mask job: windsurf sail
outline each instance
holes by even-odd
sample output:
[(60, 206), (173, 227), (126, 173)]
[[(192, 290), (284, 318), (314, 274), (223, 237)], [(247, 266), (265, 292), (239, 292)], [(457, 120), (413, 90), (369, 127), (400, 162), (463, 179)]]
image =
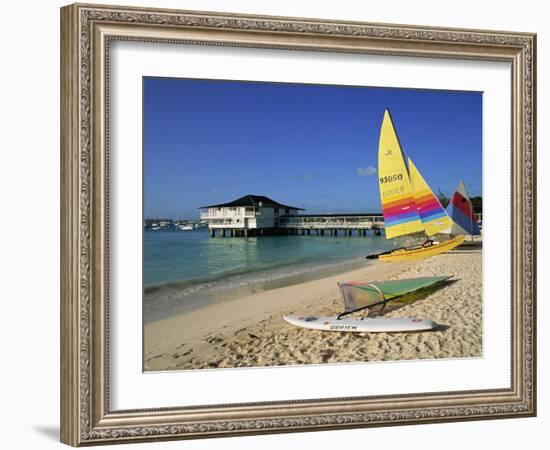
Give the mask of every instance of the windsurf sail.
[(411, 183), (413, 188), (414, 198), (420, 218), (424, 227), (425, 232), (429, 237), (439, 233), (450, 233), (453, 222), (447, 214), (445, 210), (440, 203), (411, 159), (409, 157), (408, 162)]
[(352, 282), (338, 283), (341, 292), (344, 305), (344, 311), (343, 315), (377, 305), (429, 287), (442, 282), (450, 278), (450, 276), (438, 276), (434, 277), (423, 277), (398, 280), (384, 281), (377, 281), (369, 283), (356, 283)]
[(453, 222), (451, 230), (451, 234), (480, 235), (480, 229), (473, 208), (472, 203), (467, 193), (464, 183), (461, 181), (453, 195), (447, 208), (447, 211)]
[(385, 111), (380, 133), (378, 161), (379, 173), (379, 182), (381, 201), (383, 211), (385, 232), (387, 239), (424, 231), (424, 227), (417, 210), (413, 191), (403, 153), (389, 111)]

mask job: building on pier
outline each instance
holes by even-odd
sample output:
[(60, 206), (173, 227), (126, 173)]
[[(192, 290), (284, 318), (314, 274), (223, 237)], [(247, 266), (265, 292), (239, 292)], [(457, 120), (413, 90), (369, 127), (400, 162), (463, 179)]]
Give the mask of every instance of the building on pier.
[(338, 235), (339, 230), (349, 236), (354, 230), (360, 235), (366, 235), (367, 230), (373, 230), (378, 235), (383, 228), (383, 216), (379, 213), (347, 214), (303, 214), (304, 209), (279, 203), (265, 196), (247, 195), (231, 202), (201, 207), (201, 219), (207, 222), (212, 238), (217, 234), (222, 237), (229, 236), (288, 235), (293, 234), (323, 234)]
[(281, 216), (295, 215), (304, 210), (301, 208), (282, 204), (264, 196), (254, 195), (246, 195), (230, 202), (220, 204), (204, 206), (200, 208), (201, 214), (201, 219), (206, 221), (213, 236), (218, 229), (221, 235), (225, 236), (227, 231), (233, 236), (242, 235), (263, 234), (264, 231), (270, 231), (278, 228)]

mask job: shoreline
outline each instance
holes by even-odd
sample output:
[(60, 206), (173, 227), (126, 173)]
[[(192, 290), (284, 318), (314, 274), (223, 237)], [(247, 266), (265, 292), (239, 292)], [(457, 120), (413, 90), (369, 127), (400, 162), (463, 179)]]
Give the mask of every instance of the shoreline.
[[(359, 269), (287, 286), (252, 293), (243, 297), (204, 305), (199, 308), (144, 324), (144, 367), (146, 371), (227, 367), (278, 366), (292, 364), (310, 364), (330, 362), (348, 362), (481, 356), (482, 348), (481, 248), (461, 248), (460, 251), (438, 255), (421, 261), (392, 263), (372, 262)], [(294, 327), (283, 320), (283, 314), (298, 313), (324, 315), (333, 315), (343, 310), (336, 281), (370, 281), (433, 275), (453, 275), (455, 282), (427, 294), (425, 298), (384, 311), (384, 317), (412, 316), (434, 320), (443, 327), (437, 331), (418, 333), (396, 333), (362, 334), (315, 331)]]
[(367, 261), (363, 256), (350, 259), (336, 260), (330, 263), (312, 263), (311, 261), (255, 271), (248, 271), (223, 277), (193, 281), (184, 281), (144, 287), (144, 321), (146, 324), (165, 319), (218, 303), (225, 302), (244, 297), (260, 292), (292, 286), (333, 276), (341, 275), (373, 264), (373, 261)]

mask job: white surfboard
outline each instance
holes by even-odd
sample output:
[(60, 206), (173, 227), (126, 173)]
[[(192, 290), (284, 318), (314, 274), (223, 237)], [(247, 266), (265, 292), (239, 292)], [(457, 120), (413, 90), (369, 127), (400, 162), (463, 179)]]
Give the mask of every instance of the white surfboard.
[(437, 324), (430, 320), (419, 319), (410, 317), (388, 318), (373, 318), (347, 317), (339, 319), (335, 316), (330, 317), (320, 316), (285, 315), (284, 318), (287, 322), (293, 325), (305, 328), (327, 331), (352, 332), (397, 332), (420, 331), (432, 330), (436, 328)]

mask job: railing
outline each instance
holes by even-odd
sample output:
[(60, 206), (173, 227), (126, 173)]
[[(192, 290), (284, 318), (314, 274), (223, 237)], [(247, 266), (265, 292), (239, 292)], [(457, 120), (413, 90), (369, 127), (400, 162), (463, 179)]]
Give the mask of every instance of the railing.
[(240, 211), (216, 211), (211, 213), (209, 212), (201, 212), (200, 215), (201, 219), (205, 220), (212, 219), (236, 218), (242, 218), (246, 217), (249, 218), (256, 217), (257, 213), (253, 211), (248, 211), (244, 212)]
[[(254, 211), (226, 211), (207, 211), (201, 212), (201, 219), (207, 221), (210, 228), (270, 228), (295, 229), (323, 229), (327, 230), (334, 229), (360, 230), (381, 229), (384, 227), (383, 217), (378, 215), (336, 216), (318, 216), (310, 215), (308, 216), (292, 215), (262, 217), (261, 213)], [(260, 219), (260, 222), (247, 223), (249, 218), (255, 218)], [(273, 224), (264, 227), (262, 218)]]
[(279, 224), (279, 228), (306, 229), (361, 229), (384, 228), (384, 222), (378, 217), (372, 216), (374, 217), (364, 217), (348, 219), (320, 218), (319, 219), (310, 217), (301, 219), (293, 218), (289, 220), (281, 220)]

